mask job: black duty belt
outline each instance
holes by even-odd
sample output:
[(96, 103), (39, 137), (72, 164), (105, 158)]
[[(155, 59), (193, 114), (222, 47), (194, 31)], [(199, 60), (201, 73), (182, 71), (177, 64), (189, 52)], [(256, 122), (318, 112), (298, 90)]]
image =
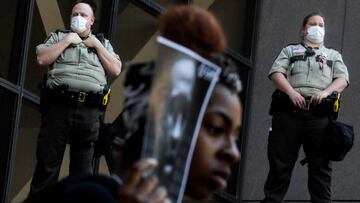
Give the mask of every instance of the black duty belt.
[(67, 89), (49, 89), (47, 90), (48, 94), (55, 102), (57, 101), (61, 102), (74, 103), (72, 104), (82, 103), (91, 108), (99, 107), (103, 98), (103, 94), (101, 93), (87, 92), (69, 88)]
[(328, 103), (324, 101), (317, 105), (313, 105), (310, 101), (311, 97), (309, 97), (305, 98), (305, 102), (306, 102), (303, 108), (296, 107), (292, 102), (287, 95), (277, 90), (273, 94), (273, 98), (271, 103), (270, 114), (271, 115), (276, 112), (297, 112), (308, 111), (318, 115), (324, 116), (329, 114), (329, 105)]

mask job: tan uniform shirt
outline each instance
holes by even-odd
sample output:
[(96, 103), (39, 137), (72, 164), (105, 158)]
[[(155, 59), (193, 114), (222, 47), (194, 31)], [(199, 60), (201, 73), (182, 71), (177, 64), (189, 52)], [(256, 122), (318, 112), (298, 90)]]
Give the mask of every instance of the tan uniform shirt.
[[(287, 78), (292, 87), (302, 95), (306, 97), (310, 96), (327, 88), (331, 84), (334, 79), (339, 78), (344, 78), (349, 84), (349, 75), (346, 67), (343, 61), (340, 53), (335, 50), (329, 49), (322, 45), (318, 48), (314, 48), (315, 56), (309, 56), (304, 60), (298, 60), (290, 64), (290, 58), (293, 56), (305, 55), (306, 50), (304, 46), (300, 44), (296, 45), (288, 45), (287, 47), (283, 48), (281, 52), (274, 62), (270, 70), (269, 75), (276, 72), (283, 73)], [(323, 63), (317, 61), (316, 58), (320, 56), (325, 59)], [(330, 67), (326, 62), (327, 60), (333, 60)]]
[[(104, 69), (95, 51), (91, 51), (82, 43), (75, 45), (73, 44), (66, 48), (61, 54), (49, 68), (48, 73), (48, 78), (47, 83), (48, 87), (53, 88), (53, 87), (66, 84), (71, 88), (83, 91), (87, 91), (98, 92), (102, 91), (104, 86), (106, 83), (106, 74)], [(37, 49), (50, 46), (57, 43), (65, 37), (69, 33), (60, 31), (58, 32), (53, 32), (47, 41), (43, 44), (38, 45)], [(111, 45), (109, 41), (105, 39), (104, 47), (113, 55), (120, 60), (119, 56), (115, 54)]]

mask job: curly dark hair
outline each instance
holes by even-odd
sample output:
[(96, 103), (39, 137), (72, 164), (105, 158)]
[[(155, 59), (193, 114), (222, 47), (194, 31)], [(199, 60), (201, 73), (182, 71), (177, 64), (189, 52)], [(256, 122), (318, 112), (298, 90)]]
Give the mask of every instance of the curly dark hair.
[(162, 36), (176, 42), (193, 50), (203, 56), (207, 57), (214, 53), (221, 53), (225, 50), (226, 42), (224, 34), (219, 22), (213, 14), (206, 10), (192, 5), (183, 5), (181, 6), (176, 6), (170, 9), (158, 18), (158, 30)]
[(209, 59), (216, 64), (221, 67), (222, 70), (219, 79), (218, 83), (221, 84), (225, 85), (227, 87), (233, 92), (237, 94), (239, 94), (242, 90), (242, 84), (237, 71), (236, 66), (233, 61), (229, 58), (225, 56), (221, 55), (214, 55)]

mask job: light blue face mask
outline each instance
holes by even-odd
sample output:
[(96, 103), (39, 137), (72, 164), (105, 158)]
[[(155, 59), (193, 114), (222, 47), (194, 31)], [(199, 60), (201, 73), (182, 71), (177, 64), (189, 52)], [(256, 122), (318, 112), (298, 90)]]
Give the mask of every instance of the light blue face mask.
[(80, 16), (74, 16), (73, 18), (72, 16), (71, 23), (71, 30), (77, 33), (81, 33), (85, 31), (86, 30), (86, 26), (87, 20), (84, 18)]
[(325, 32), (324, 28), (319, 26), (312, 26), (307, 29), (307, 35), (305, 36), (307, 40), (311, 41), (310, 42), (318, 44), (323, 42), (324, 38)]

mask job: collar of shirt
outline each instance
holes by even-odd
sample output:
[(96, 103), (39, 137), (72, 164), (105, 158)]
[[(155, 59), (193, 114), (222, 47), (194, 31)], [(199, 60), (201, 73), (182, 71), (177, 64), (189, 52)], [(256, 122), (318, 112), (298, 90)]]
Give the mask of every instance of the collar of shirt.
[(319, 49), (323, 47), (325, 45), (322, 43), (318, 45), (320, 46), (316, 47), (312, 47), (307, 45), (303, 42), (301, 42), (301, 44), (304, 48), (309, 49)]

